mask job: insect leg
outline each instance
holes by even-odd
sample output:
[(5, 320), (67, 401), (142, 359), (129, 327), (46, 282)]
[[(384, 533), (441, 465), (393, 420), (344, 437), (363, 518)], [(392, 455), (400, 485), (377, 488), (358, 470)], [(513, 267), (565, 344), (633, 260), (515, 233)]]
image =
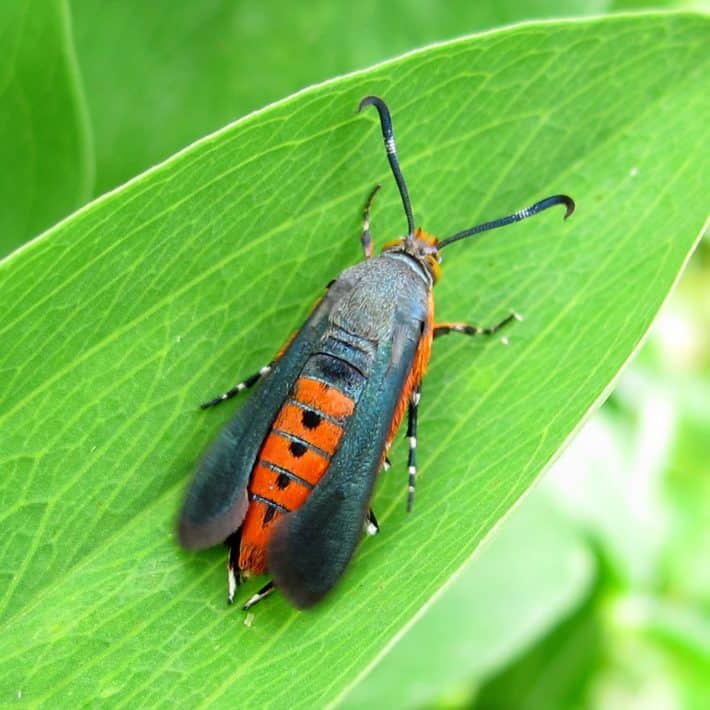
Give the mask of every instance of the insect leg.
[(251, 608), (257, 603), (269, 595), (275, 590), (275, 586), (273, 582), (274, 581), (270, 581), (265, 585), (256, 593), (243, 605), (242, 609), (245, 611)]
[(242, 580), (241, 577), (238, 563), (239, 559), (240, 539), (240, 531), (237, 531), (224, 541), (228, 549), (227, 565), (228, 577), (228, 595), (227, 600), (230, 605), (233, 603), (237, 588)]
[(368, 536), (372, 536), (376, 535), (379, 531), (379, 524), (376, 518), (374, 511), (370, 508), (364, 525), (364, 531)]
[(367, 200), (364, 210), (364, 214), (363, 229), (361, 237), (361, 241), (365, 258), (368, 259), (372, 257), (374, 249), (370, 231), (370, 215), (372, 204), (377, 193), (382, 186), (378, 183), (371, 192)]
[(221, 403), (232, 398), (243, 391), (250, 388), (256, 384), (259, 380), (270, 372), (276, 360), (269, 363), (258, 371), (219, 396), (201, 404), (201, 409), (206, 409)]
[(455, 322), (444, 322), (434, 326), (433, 335), (434, 338), (451, 333), (460, 333), (472, 336), (483, 335), (492, 335), (509, 323), (514, 320), (522, 320), (521, 316), (515, 313), (511, 313), (499, 322), (491, 326), (485, 327), (481, 327), (465, 323)]
[(419, 386), (414, 389), (410, 398), (408, 417), (407, 437), (409, 441), (408, 468), (408, 487), (407, 512), (410, 512), (413, 506), (415, 490), (416, 474), (416, 457), (417, 435), (417, 416), (420, 399), (420, 388)]

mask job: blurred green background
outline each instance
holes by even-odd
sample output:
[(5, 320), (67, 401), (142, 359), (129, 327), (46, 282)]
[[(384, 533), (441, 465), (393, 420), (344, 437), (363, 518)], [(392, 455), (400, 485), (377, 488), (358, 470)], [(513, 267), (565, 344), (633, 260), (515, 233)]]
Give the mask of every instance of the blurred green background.
[[(546, 477), (507, 518), (477, 556), (344, 702), (349, 706), (377, 705), (500, 708), (706, 708), (710, 691), (710, 251), (704, 241), (645, 345), (603, 409), (592, 418)], [(524, 20), (656, 8), (688, 8), (688, 3), (593, 0), (471, 0), (349, 3), (318, 0), (290, 8), (281, 2), (130, 0), (6, 0), (0, 7), (0, 44), (5, 58), (0, 65), (0, 257), (8, 253), (96, 196), (114, 188), (212, 130), (306, 86), (433, 42)]]

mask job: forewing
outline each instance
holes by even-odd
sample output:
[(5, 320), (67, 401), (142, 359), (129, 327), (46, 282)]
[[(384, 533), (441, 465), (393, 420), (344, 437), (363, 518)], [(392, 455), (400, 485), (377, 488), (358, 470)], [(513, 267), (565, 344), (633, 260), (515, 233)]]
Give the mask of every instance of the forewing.
[(181, 546), (191, 549), (204, 548), (222, 542), (240, 526), (248, 508), (247, 487), (252, 469), (260, 448), (281, 405), (306, 360), (326, 328), (331, 307), (337, 295), (332, 288), (324, 299), (318, 304), (286, 350), (276, 363), (273, 369), (257, 387), (249, 399), (226, 426), (200, 462), (194, 479), (188, 490), (187, 497), (180, 516), (178, 532)]
[(382, 457), (385, 441), (407, 377), (410, 371), (421, 332), (421, 321), (402, 318), (395, 326), (393, 339), (379, 345), (375, 365), (338, 449), (324, 477), (300, 509), (281, 517), (267, 549), (267, 565), (276, 585), (295, 606), (306, 609), (319, 601), (335, 584), (343, 573), (362, 535), (363, 524)]

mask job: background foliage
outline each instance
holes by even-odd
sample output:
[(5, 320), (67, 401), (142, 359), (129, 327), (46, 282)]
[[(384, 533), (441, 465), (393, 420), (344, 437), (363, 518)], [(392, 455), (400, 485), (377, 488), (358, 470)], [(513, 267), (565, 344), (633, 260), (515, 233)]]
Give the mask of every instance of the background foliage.
[(92, 193), (94, 162), (89, 124), (82, 98), (82, 90), (77, 71), (71, 34), (69, 11), (66, 4), (57, 2), (20, 2), (13, 0), (0, 7), (0, 46), (3, 50), (0, 75), (0, 177), (0, 257), (4, 255), (88, 200)]
[[(322, 702), (553, 707), (702, 707), (710, 652), (707, 560), (708, 442), (710, 390), (708, 265), (700, 253), (634, 369), (539, 488), (529, 495), (396, 646), (392, 642), (537, 474), (645, 331), (704, 219), (706, 186), (695, 161), (707, 144), (706, 20), (688, 15), (530, 27), (436, 50), (300, 97), (214, 137), (77, 215), (1, 265), (3, 488), (3, 597), (2, 700), (157, 702), (171, 697), (206, 702), (231, 698)], [(198, 424), (192, 403), (267, 358), (328, 278), (357, 257), (357, 244), (331, 236), (356, 233), (362, 186), (387, 177), (372, 117), (352, 119), (352, 105), (372, 89), (392, 100), (403, 155), (421, 221), (448, 229), (453, 205), (477, 205), (467, 222), (561, 185), (586, 206), (569, 226), (550, 220), (450, 257), (438, 297), (447, 315), (492, 320), (503, 303), (532, 313), (510, 338), (530, 356), (520, 367), (500, 346), (453, 343), (439, 353), (426, 387), (445, 396), (427, 409), (429, 448), (423, 469), (445, 469), (451, 478), (427, 476), (429, 502), (414, 526), (401, 515), (401, 483), (391, 475), (377, 493), (386, 535), (371, 542), (331, 606), (312, 615), (293, 614), (278, 600), (247, 629), (221, 606), (222, 555), (177, 556), (170, 527), (192, 460), (229, 412)], [(304, 86), (425, 44), (523, 19), (606, 13), (644, 3), (577, 2), (475, 3), (358, 3), (356, 7), (321, 1), (284, 15), (281, 3), (166, 3), (13, 0), (0, 7), (0, 101), (0, 158), (1, 240), (5, 254), (89, 199), (121, 184), (211, 130)], [(577, 359), (548, 399), (536, 386), (568, 347)], [(377, 209), (379, 240), (401, 228), (396, 199), (389, 189)], [(449, 408), (486, 397), (488, 419), (449, 416)], [(446, 430), (474, 421), (476, 435), (444, 448)], [(558, 408), (567, 413), (539, 441), (539, 424)], [(477, 473), (478, 488), (452, 489), (448, 482)], [(599, 285), (585, 278), (610, 254), (609, 267)], [(576, 308), (555, 332), (555, 310), (572, 303)], [(475, 366), (457, 381), (446, 373), (463, 361)], [(522, 279), (529, 272), (547, 276), (545, 289)], [(602, 341), (603, 323), (616, 324), (620, 335)], [(285, 670), (299, 670), (300, 684), (284, 683)], [(478, 121), (475, 135), (467, 139), (468, 116)], [(483, 286), (472, 302), (471, 273)], [(649, 246), (622, 237), (647, 233)], [(400, 565), (419, 548), (415, 565)], [(515, 392), (529, 397), (523, 412)], [(531, 328), (549, 327), (542, 339)]]

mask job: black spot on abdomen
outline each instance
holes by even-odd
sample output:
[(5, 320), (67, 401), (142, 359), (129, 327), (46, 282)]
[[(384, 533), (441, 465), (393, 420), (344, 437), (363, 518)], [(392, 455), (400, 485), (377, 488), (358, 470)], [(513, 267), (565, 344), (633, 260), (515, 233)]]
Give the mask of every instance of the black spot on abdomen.
[(304, 426), (308, 429), (314, 429), (318, 427), (322, 420), (321, 416), (315, 412), (307, 409), (302, 412), (302, 422)]
[(289, 445), (289, 449), (293, 456), (298, 458), (302, 457), (305, 453), (308, 448), (303, 444), (299, 442), (292, 441)]

